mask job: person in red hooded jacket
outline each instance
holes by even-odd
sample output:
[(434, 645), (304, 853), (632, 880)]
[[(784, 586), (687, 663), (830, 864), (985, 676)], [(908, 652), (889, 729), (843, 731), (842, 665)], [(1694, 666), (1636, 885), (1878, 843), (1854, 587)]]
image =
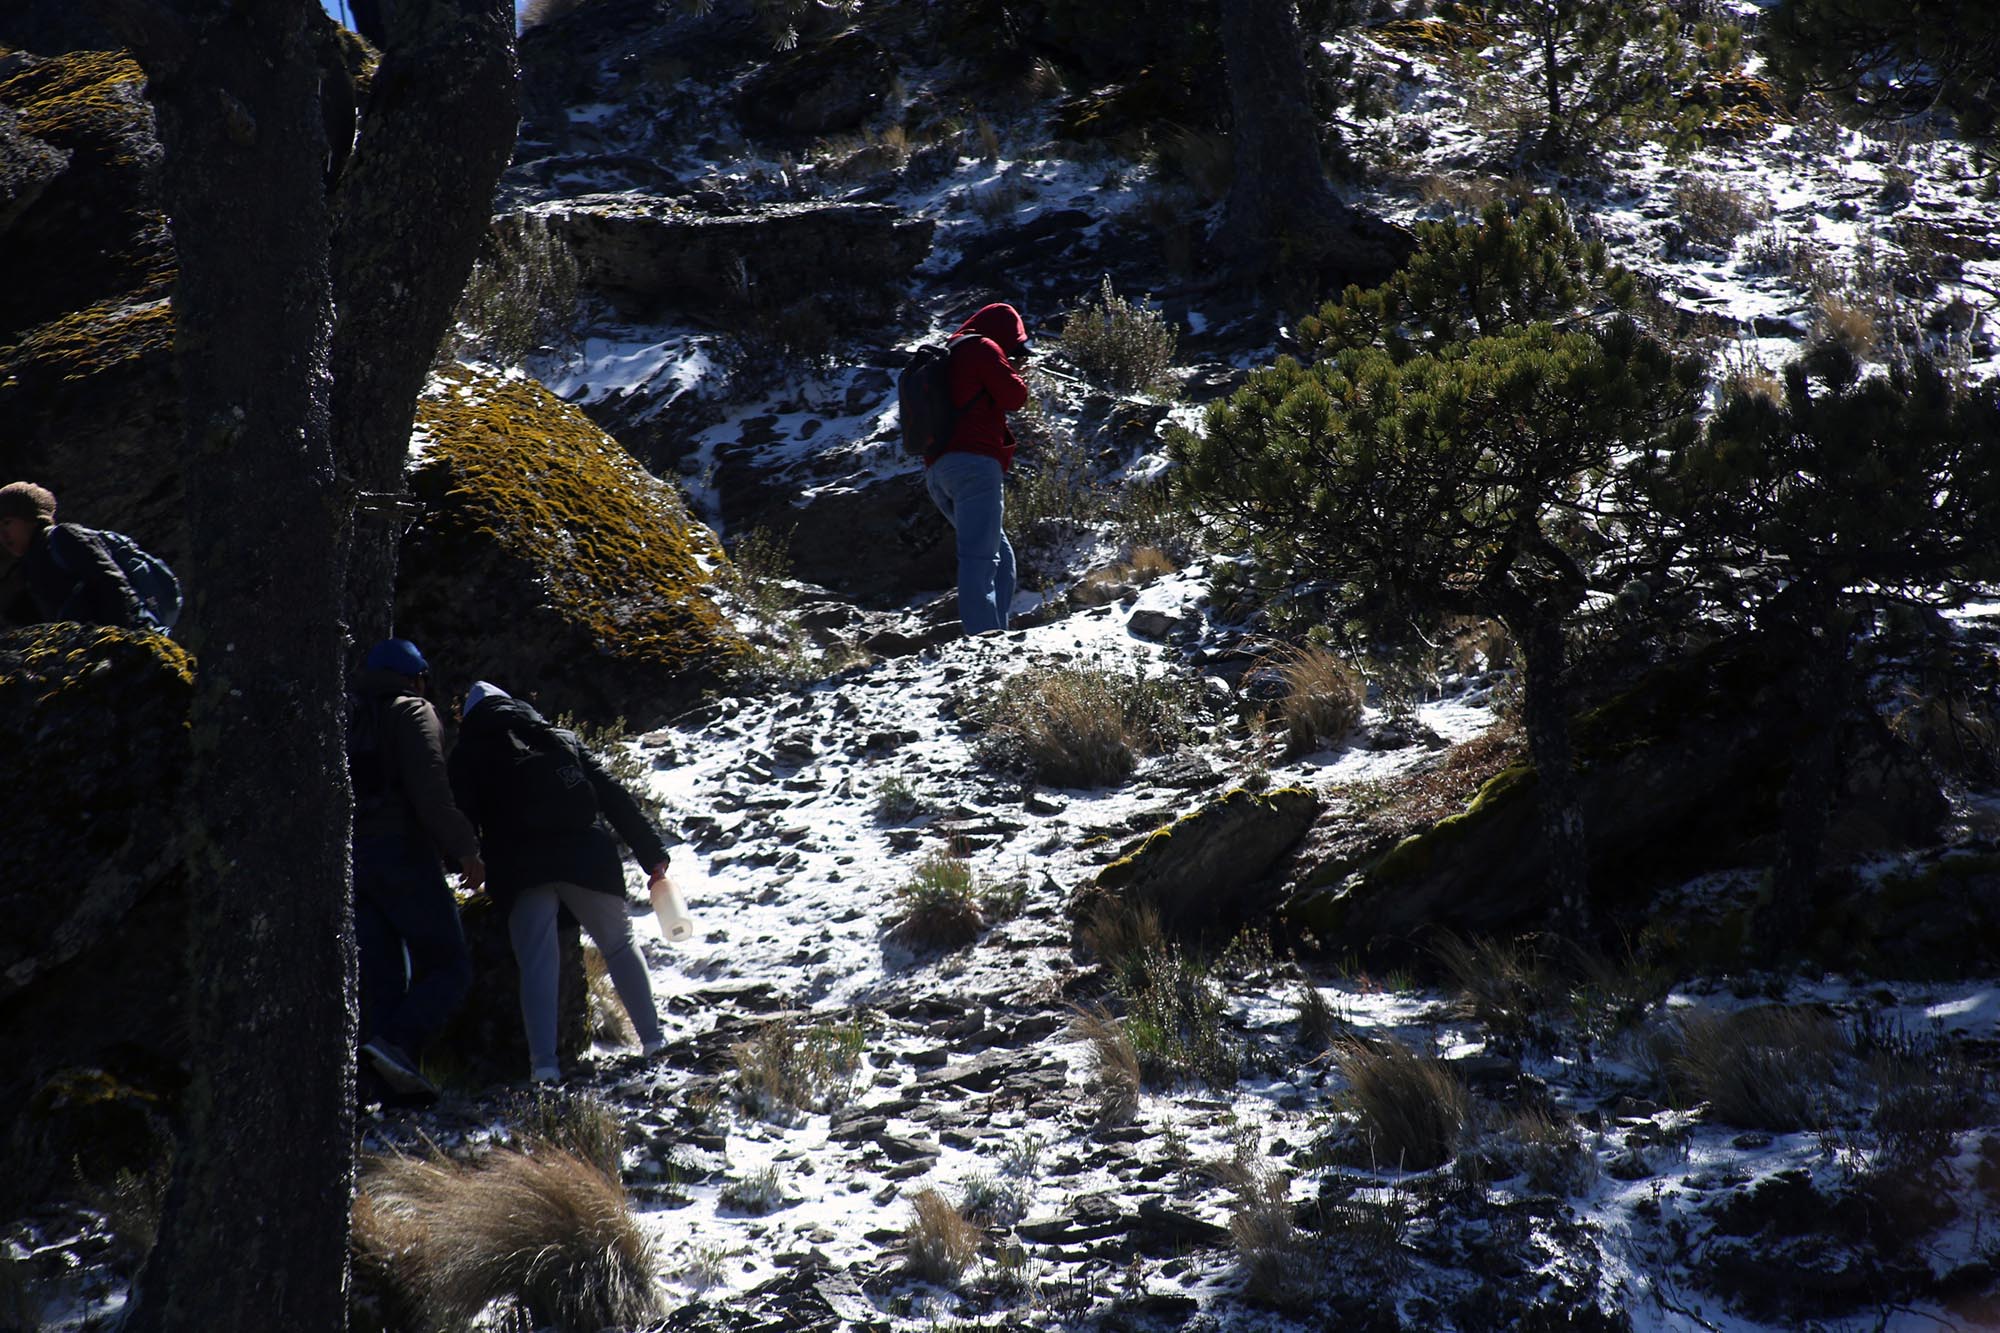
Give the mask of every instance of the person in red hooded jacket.
[(1025, 325), (1015, 308), (1002, 302), (983, 306), (952, 336), (949, 369), (953, 403), (960, 413), (945, 448), (926, 462), (926, 490), (956, 531), (960, 619), (968, 635), (1006, 628), (1015, 586), (1015, 557), (1004, 531), (1004, 475), (1011, 467), (1017, 443), (1005, 417), (1026, 403), (1029, 391), (1018, 369), (1031, 349)]

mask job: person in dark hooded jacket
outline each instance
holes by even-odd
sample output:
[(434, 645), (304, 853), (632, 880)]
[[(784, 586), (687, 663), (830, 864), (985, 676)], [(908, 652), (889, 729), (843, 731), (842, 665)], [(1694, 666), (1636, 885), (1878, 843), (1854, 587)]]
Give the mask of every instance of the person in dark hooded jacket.
[(657, 884), (664, 880), (669, 857), (662, 836), (628, 790), (608, 773), (572, 733), (550, 726), (532, 706), (481, 680), (468, 693), (460, 735), (447, 766), (458, 803), (479, 829), (486, 862), (488, 892), (505, 911), (520, 974), (520, 998), (534, 1081), (555, 1081), (561, 1077), (557, 1049), (558, 958), (556, 930), (558, 907), (567, 907), (596, 945), (648, 1057), (665, 1047), (646, 965), (636, 948), (626, 908), (622, 855), (607, 822)]
[(0, 487), (0, 549), (15, 558), (24, 593), (12, 596), (7, 618), (22, 622), (72, 621), (134, 629), (153, 628), (153, 622), (119, 564), (88, 529), (55, 522), (56, 496), (46, 488), (23, 480)]
[(1015, 556), (1004, 530), (1004, 475), (1011, 467), (1017, 444), (1006, 417), (1026, 403), (1029, 391), (1017, 368), (1031, 348), (1024, 323), (1013, 306), (998, 302), (982, 307), (952, 336), (949, 367), (953, 404), (961, 413), (944, 448), (926, 463), (927, 493), (956, 530), (959, 606), (962, 625), (968, 634), (1006, 629), (1015, 587)]

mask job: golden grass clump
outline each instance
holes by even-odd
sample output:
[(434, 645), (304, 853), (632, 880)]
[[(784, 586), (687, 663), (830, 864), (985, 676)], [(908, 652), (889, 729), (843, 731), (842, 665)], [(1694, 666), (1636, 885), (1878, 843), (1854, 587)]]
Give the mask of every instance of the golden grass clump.
[(386, 1292), (389, 1305), (430, 1330), (461, 1330), (496, 1301), (510, 1301), (525, 1309), (537, 1326), (548, 1324), (567, 1333), (592, 1333), (610, 1324), (626, 1328), (659, 1313), (650, 1244), (632, 1216), (621, 1182), (579, 1156), (551, 1148), (528, 1152), (500, 1148), (469, 1164), (442, 1157), (373, 1156), (366, 1161), (354, 1208), (352, 1240), (358, 1284)]
[(1279, 715), (1286, 731), (1288, 752), (1293, 755), (1306, 754), (1339, 742), (1349, 734), (1360, 719), (1366, 694), (1366, 684), (1360, 673), (1323, 646), (1311, 645), (1287, 651), (1276, 665), (1287, 691), (1279, 705)]
[(1337, 1047), (1333, 1058), (1349, 1085), (1345, 1104), (1354, 1114), (1376, 1164), (1408, 1170), (1426, 1170), (1451, 1160), (1472, 1117), (1470, 1096), (1455, 1074), (1439, 1060), (1418, 1055), (1391, 1039), (1372, 1048), (1355, 1042)]
[(1697, 1012), (1679, 1022), (1678, 1050), (1668, 1061), (1668, 1077), (1689, 1100), (1707, 1103), (1710, 1118), (1739, 1128), (1786, 1132), (1821, 1127), (1829, 1121), (1827, 1101), (1850, 1045), (1839, 1025), (1823, 1013), (1805, 1008), (1766, 1006), (1724, 1014)]
[(1137, 1111), (1143, 1079), (1142, 1065), (1137, 1049), (1120, 1021), (1101, 1005), (1077, 1010), (1072, 1021), (1076, 1034), (1089, 1045), (1091, 1062), (1090, 1089), (1097, 1099), (1096, 1117), (1102, 1124), (1120, 1124), (1130, 1121)]
[(1169, 675), (1147, 677), (1137, 672), (1123, 673), (1098, 667), (1035, 665), (1011, 677), (980, 711), (988, 728), (979, 750), (988, 762), (1026, 769), (1042, 782), (1063, 787), (1101, 787), (1121, 782), (1132, 774), (1141, 754), (1163, 751), (1180, 742), (1187, 733), (1189, 705), (1184, 686)]
[(980, 1231), (939, 1191), (927, 1188), (912, 1199), (913, 1218), (906, 1234), (906, 1270), (919, 1280), (943, 1286), (955, 1285), (964, 1272), (977, 1258), (982, 1238)]

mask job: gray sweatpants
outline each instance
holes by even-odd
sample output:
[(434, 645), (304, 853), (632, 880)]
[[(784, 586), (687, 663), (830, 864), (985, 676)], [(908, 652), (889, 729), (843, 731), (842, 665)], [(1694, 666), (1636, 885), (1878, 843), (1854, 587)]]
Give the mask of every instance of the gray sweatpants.
[(521, 892), (509, 913), (509, 933), (520, 973), (520, 1000), (533, 1071), (557, 1070), (557, 1022), (559, 957), (556, 933), (558, 906), (567, 906), (603, 955), (609, 976), (642, 1044), (655, 1043), (662, 1034), (646, 965), (636, 948), (624, 897), (557, 881)]

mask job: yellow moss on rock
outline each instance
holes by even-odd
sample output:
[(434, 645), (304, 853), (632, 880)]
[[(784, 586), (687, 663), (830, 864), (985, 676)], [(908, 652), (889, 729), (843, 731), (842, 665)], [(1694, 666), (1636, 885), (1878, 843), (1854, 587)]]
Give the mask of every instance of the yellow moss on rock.
[[(138, 64), (124, 51), (76, 51), (44, 60), (32, 60), (0, 81), (0, 103), (18, 110), (23, 131), (60, 148), (97, 147), (109, 141), (125, 141), (121, 132), (141, 119), (150, 121), (151, 111), (145, 93), (145, 74)], [(110, 154), (107, 160), (128, 163), (138, 160), (123, 152)]]
[(677, 489), (648, 473), (585, 415), (530, 379), (505, 379), (461, 366), (440, 372), (418, 405), (417, 432), (422, 455), (412, 481), (419, 496), (438, 498), (438, 527), (483, 537), (531, 568), (547, 606), (613, 658), (670, 666), (715, 665), (748, 649), (707, 594), (703, 561), (723, 558), (708, 530), (693, 519)]
[(9, 379), (41, 378), (37, 370), (64, 381), (83, 380), (152, 355), (172, 352), (174, 324), (170, 300), (163, 298), (133, 302), (125, 299), (101, 302), (30, 329), (13, 345), (0, 348), (0, 374)]

